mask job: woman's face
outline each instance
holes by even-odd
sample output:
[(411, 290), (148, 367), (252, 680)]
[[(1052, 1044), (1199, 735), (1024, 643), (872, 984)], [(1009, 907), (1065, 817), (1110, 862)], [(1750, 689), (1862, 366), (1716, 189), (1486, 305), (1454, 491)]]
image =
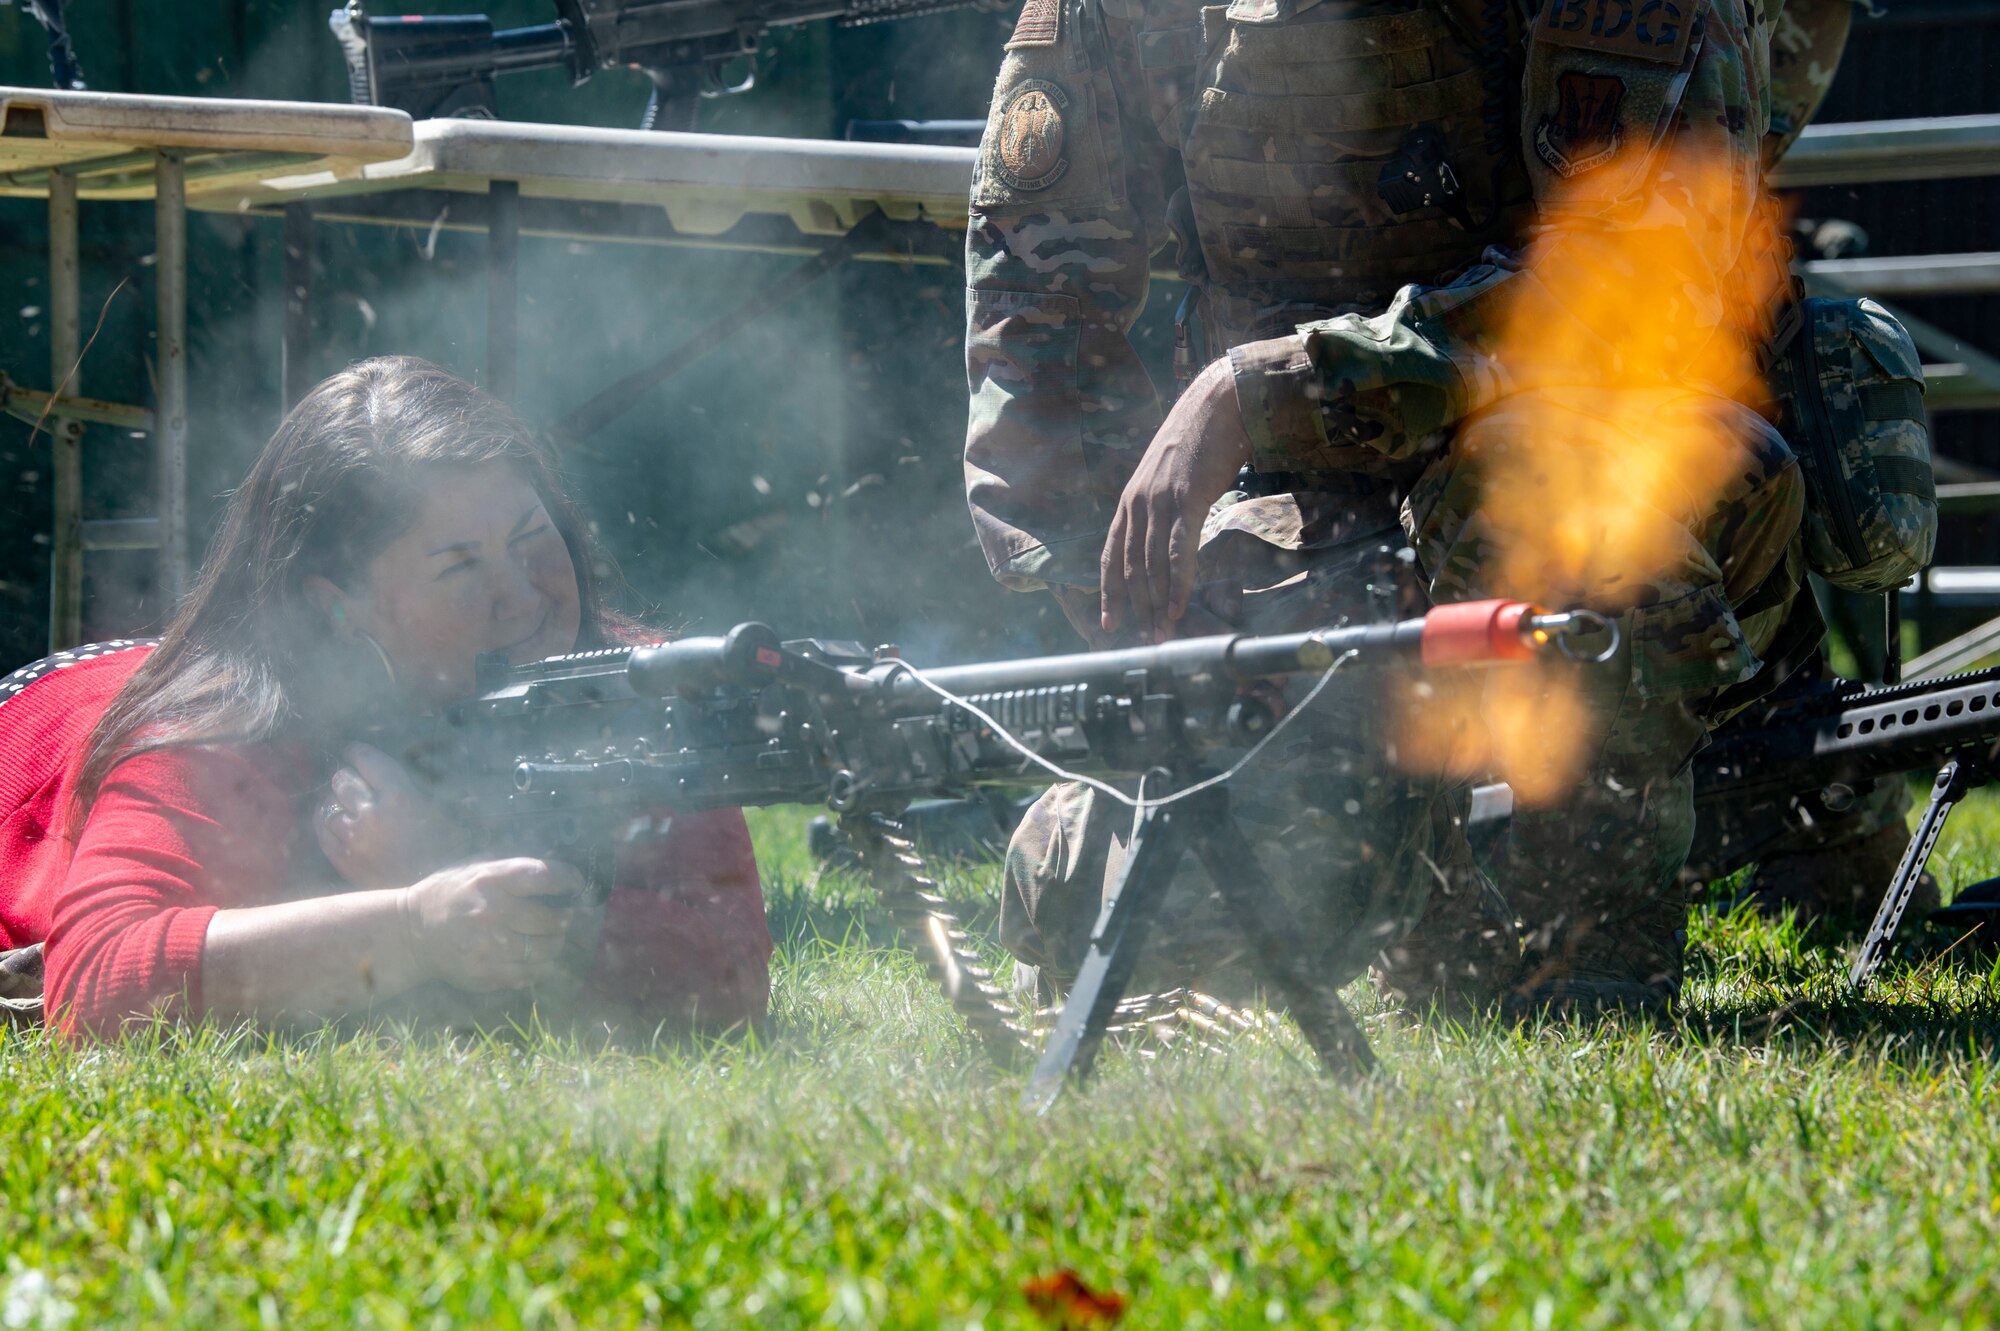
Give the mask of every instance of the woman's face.
[(370, 562), (359, 594), (340, 593), (334, 621), (372, 636), (392, 662), (399, 686), (417, 703), (436, 704), (464, 698), (474, 691), (476, 658), (497, 652), (516, 665), (573, 650), (580, 628), (580, 599), (576, 572), (566, 546), (535, 490), (513, 466), (497, 463), (469, 468), (441, 468), (424, 478), (416, 521)]

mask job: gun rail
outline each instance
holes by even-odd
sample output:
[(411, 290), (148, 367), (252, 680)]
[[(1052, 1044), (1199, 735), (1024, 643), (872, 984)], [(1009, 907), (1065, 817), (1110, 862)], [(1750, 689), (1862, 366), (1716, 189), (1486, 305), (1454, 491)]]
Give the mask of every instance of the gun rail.
[(1817, 791), (1835, 784), (1855, 783), (1940, 765), (1957, 752), (1984, 750), (1988, 760), (2000, 749), (2000, 667), (1931, 680), (1836, 695), (1798, 715), (1781, 711), (1763, 721), (1732, 728), (1695, 759), (1698, 799), (1739, 801)]

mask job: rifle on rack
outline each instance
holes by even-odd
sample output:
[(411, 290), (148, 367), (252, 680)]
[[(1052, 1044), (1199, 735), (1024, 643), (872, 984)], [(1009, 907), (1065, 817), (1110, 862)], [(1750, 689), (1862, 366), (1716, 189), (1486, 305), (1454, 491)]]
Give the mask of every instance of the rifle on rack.
[(596, 894), (608, 891), (614, 848), (657, 831), (659, 817), (724, 807), (825, 803), (960, 1014), (995, 1055), (1018, 1053), (1021, 1033), (1011, 1007), (939, 896), (896, 818), (913, 798), (1062, 779), (1147, 776), (1150, 790), (1185, 789), (1141, 806), (1132, 847), (1028, 1091), (1034, 1105), (1051, 1103), (1067, 1076), (1088, 1071), (1175, 865), (1190, 850), (1208, 867), (1308, 1040), (1331, 1071), (1363, 1069), (1373, 1062), (1364, 1037), (1334, 990), (1295, 958), (1298, 927), (1283, 904), (1242, 872), (1255, 859), (1227, 810), (1227, 774), (1210, 779), (1213, 753), (1269, 740), (1285, 723), (1250, 684), (1279, 675), (1331, 674), (1350, 663), (1452, 665), (1521, 660), (1556, 649), (1582, 660), (1578, 638), (1616, 643), (1615, 629), (1588, 610), (1552, 614), (1516, 601), (1441, 606), (1420, 619), (1268, 636), (1222, 635), (1147, 647), (918, 671), (892, 651), (839, 642), (784, 641), (762, 624), (742, 624), (723, 635), (557, 657), (526, 666), (488, 668), (475, 699), (450, 708), (406, 756), (492, 852), (538, 854), (576, 863)]
[(494, 76), (525, 70), (560, 67), (579, 85), (601, 69), (628, 67), (642, 70), (654, 84), (640, 129), (692, 129), (697, 100), (747, 92), (755, 85), (755, 58), (761, 40), (771, 29), (824, 20), (855, 26), (993, 5), (991, 0), (555, 0), (557, 17), (550, 23), (498, 30), (484, 14), (369, 17), (358, 0), (330, 14), (329, 24), (345, 55), (353, 102), (401, 109), (416, 117), (494, 117)]

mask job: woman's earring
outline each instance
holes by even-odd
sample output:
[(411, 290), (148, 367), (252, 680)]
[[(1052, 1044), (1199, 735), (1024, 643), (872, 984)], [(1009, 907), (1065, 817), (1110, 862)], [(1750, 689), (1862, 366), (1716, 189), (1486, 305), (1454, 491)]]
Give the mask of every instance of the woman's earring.
[(385, 672), (392, 690), (398, 687), (397, 675), (389, 657), (378, 641), (365, 631), (357, 628), (354, 632), (373, 649)]
[[(355, 627), (351, 631), (372, 648), (384, 670), (392, 690), (397, 687), (398, 682), (394, 666), (386, 652), (375, 638), (364, 630)], [(344, 602), (337, 600), (332, 603), (329, 613), (330, 618), (337, 628), (344, 630), (350, 628)]]

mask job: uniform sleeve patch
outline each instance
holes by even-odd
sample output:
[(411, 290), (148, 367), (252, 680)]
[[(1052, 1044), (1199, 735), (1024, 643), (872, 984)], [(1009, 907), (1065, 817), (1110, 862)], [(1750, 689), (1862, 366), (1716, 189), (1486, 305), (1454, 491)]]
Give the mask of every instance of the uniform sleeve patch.
[(1006, 49), (1056, 46), (1060, 33), (1062, 0), (1026, 0)]
[(1557, 108), (1539, 121), (1534, 138), (1535, 151), (1543, 162), (1565, 178), (1575, 177), (1615, 158), (1621, 146), (1619, 112), (1626, 90), (1622, 79), (1571, 71), (1560, 75), (1557, 84)]
[(1535, 24), (1535, 39), (1550, 44), (1665, 63), (1679, 63), (1686, 49), (1697, 0), (1545, 0), (1542, 14)]
[(1019, 83), (1009, 94), (999, 122), (996, 169), (1004, 182), (1015, 191), (1030, 192), (1050, 187), (1065, 175), (1071, 163), (1064, 153), (1065, 130), (1064, 115), (1071, 99), (1061, 87), (1047, 80), (1031, 79)]

